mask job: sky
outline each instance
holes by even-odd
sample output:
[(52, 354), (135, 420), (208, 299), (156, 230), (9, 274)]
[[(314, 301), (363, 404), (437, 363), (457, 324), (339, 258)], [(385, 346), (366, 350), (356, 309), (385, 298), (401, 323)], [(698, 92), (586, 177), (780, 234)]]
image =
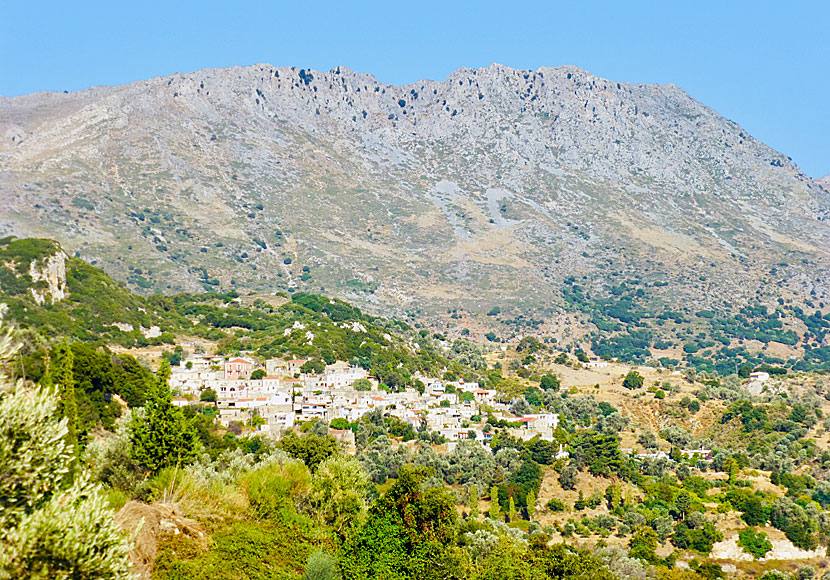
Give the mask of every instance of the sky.
[(750, 134), (792, 158), (809, 176), (818, 177), (830, 173), (830, 2), (823, 0), (780, 2), (732, 0), (660, 1), (587, 0), (566, 2), (548, 0), (455, 2), (426, 0), (373, 2), (339, 1), (280, 2), (261, 0), (179, 0), (127, 2), (4, 0), (0, 3), (0, 95), (13, 96), (43, 90), (72, 91), (96, 85), (115, 85), (178, 72), (257, 63), (328, 70), (339, 65), (374, 74), (381, 82), (404, 84), (426, 78), (442, 80), (458, 67), (484, 67), (494, 62), (518, 68), (535, 69), (542, 66), (575, 65), (613, 81), (677, 84), (703, 103), (744, 127)]

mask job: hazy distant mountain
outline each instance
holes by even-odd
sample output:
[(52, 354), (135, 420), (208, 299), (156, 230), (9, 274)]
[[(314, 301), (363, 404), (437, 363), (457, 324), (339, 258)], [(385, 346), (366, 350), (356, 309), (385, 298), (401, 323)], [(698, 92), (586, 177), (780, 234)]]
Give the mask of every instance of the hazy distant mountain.
[(480, 70), (459, 69), (446, 80), (394, 86), (341, 67), (328, 72), (260, 65), (173, 75), (116, 87), (98, 87), (74, 93), (40, 93), (0, 101), (0, 233), (51, 237), (131, 285), (168, 291), (214, 288), (320, 290), (394, 308), (461, 306), (484, 313), (493, 305), (518, 305), (529, 311), (552, 311), (561, 305), (560, 283), (571, 275), (599, 295), (628, 278), (659, 283), (652, 296), (667, 303), (709, 307), (775, 297), (827, 299), (830, 276), (830, 186), (809, 178), (791, 161), (673, 85), (633, 85), (606, 80), (574, 67), (516, 70), (496, 64)]

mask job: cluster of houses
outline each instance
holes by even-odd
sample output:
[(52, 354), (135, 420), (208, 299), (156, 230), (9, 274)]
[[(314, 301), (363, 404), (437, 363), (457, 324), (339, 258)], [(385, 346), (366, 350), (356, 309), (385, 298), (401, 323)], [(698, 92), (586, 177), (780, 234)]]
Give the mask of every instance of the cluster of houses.
[[(544, 412), (517, 417), (509, 413), (509, 404), (498, 401), (495, 390), (481, 388), (479, 384), (415, 375), (425, 386), (423, 393), (411, 387), (399, 392), (381, 390), (378, 380), (362, 368), (340, 361), (327, 365), (321, 373), (303, 372), (306, 359), (287, 360), (271, 359), (260, 365), (246, 357), (229, 358), (193, 354), (171, 369), (170, 388), (179, 395), (172, 402), (179, 406), (198, 404), (207, 392), (214, 394), (220, 423), (228, 428), (234, 423), (256, 425), (259, 431), (281, 435), (284, 431), (304, 422), (319, 419), (328, 423), (340, 417), (351, 423), (378, 409), (385, 415), (397, 417), (417, 430), (424, 427), (445, 437), (450, 449), (459, 441), (472, 439), (484, 445), (494, 434), (481, 430), (482, 418), (490, 414), (515, 426), (506, 430), (523, 441), (537, 436), (550, 442), (560, 420), (557, 414)], [(665, 451), (641, 451), (622, 449), (637, 459), (669, 458)], [(329, 429), (331, 433), (349, 449), (354, 450), (353, 431)], [(708, 449), (683, 449), (681, 454), (693, 458), (709, 459), (713, 453)], [(560, 446), (556, 458), (567, 458), (569, 453)]]
[[(209, 391), (215, 392), (219, 423), (228, 426), (234, 423), (257, 423), (259, 430), (279, 434), (299, 423), (319, 419), (329, 422), (338, 418), (353, 422), (378, 409), (385, 415), (397, 417), (417, 430), (423, 426), (443, 436), (451, 443), (471, 439), (483, 443), (493, 435), (480, 429), (481, 417), (486, 413), (522, 426), (510, 429), (511, 434), (524, 440), (538, 436), (546, 440), (553, 440), (553, 430), (558, 426), (558, 414), (541, 413), (515, 417), (508, 412), (508, 405), (497, 400), (495, 390), (481, 388), (479, 384), (460, 381), (444, 381), (439, 378), (415, 375), (425, 386), (423, 393), (412, 387), (399, 392), (387, 392), (380, 389), (379, 382), (364, 369), (341, 361), (328, 365), (319, 373), (302, 372), (306, 359), (291, 360), (271, 359), (260, 365), (246, 357), (227, 358), (221, 357), (192, 355), (171, 369), (170, 386), (178, 395), (173, 402), (180, 406), (195, 404)], [(348, 445), (354, 441), (352, 432), (333, 432)]]

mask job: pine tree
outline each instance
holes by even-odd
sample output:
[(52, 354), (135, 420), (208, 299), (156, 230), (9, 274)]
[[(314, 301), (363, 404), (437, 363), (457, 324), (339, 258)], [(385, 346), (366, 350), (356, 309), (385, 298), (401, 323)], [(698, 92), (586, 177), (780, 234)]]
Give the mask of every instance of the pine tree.
[(73, 371), (74, 359), (74, 354), (67, 342), (65, 340), (54, 349), (52, 365), (50, 372), (50, 382), (58, 387), (58, 408), (61, 416), (67, 418), (67, 441), (73, 446), (77, 444), (77, 435), (78, 413), (77, 400), (75, 392), (75, 383)]
[(689, 492), (685, 490), (681, 490), (678, 494), (674, 501), (677, 512), (681, 515), (681, 519), (685, 519), (691, 508), (692, 501)]
[(535, 508), (536, 500), (536, 496), (532, 490), (527, 493), (526, 500), (528, 517), (531, 521), (535, 514), (536, 509)]
[(149, 391), (143, 419), (135, 421), (132, 428), (131, 457), (150, 473), (156, 473), (166, 467), (188, 464), (196, 458), (198, 439), (195, 428), (184, 416), (180, 409), (172, 405), (172, 397), (168, 384), (170, 373), (169, 361), (163, 360), (158, 372), (156, 382)]
[(490, 518), (495, 520), (499, 519), (500, 515), (500, 511), (498, 491), (498, 486), (494, 485), (491, 489), (490, 494), (491, 501), (490, 502), (490, 506), (488, 514)]

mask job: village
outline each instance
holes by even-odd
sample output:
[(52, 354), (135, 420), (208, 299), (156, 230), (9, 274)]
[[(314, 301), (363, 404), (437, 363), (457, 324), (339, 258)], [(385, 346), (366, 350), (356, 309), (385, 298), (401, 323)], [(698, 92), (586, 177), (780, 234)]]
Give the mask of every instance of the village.
[[(383, 390), (378, 380), (365, 369), (340, 361), (327, 365), (322, 372), (303, 372), (307, 359), (270, 359), (259, 365), (250, 357), (230, 358), (197, 354), (188, 357), (172, 368), (169, 384), (176, 396), (172, 404), (181, 407), (202, 404), (205, 400), (216, 403), (218, 423), (227, 428), (235, 424), (254, 426), (257, 432), (280, 437), (287, 431), (306, 422), (320, 420), (330, 424), (336, 418), (353, 424), (366, 414), (376, 411), (397, 418), (417, 431), (425, 429), (438, 434), (446, 441), (447, 450), (451, 451), (459, 441), (473, 441), (485, 446), (495, 433), (482, 429), (489, 417), (510, 425), (504, 429), (512, 436), (524, 441), (537, 437), (546, 441), (554, 441), (554, 431), (559, 424), (559, 414), (544, 412), (517, 416), (510, 412), (510, 403), (498, 399), (496, 390), (483, 388), (477, 383), (447, 380), (415, 374), (416, 384), (423, 385), (423, 392), (410, 386), (399, 392)], [(329, 428), (329, 433), (342, 443), (347, 453), (356, 453), (353, 430)], [(623, 452), (637, 459), (668, 459), (667, 451), (624, 448)], [(704, 459), (711, 459), (711, 449), (679, 449), (682, 455)], [(556, 458), (568, 458), (568, 453), (561, 444)], [(768, 378), (753, 376), (754, 382)]]
[[(526, 440), (536, 437), (551, 441), (559, 420), (556, 413), (542, 413), (514, 416), (509, 411), (509, 404), (497, 401), (496, 392), (462, 380), (446, 381), (436, 377), (412, 375), (423, 387), (423, 392), (411, 386), (400, 392), (388, 392), (364, 369), (338, 360), (319, 373), (303, 372), (304, 359), (287, 360), (271, 359), (260, 365), (248, 357), (227, 358), (212, 356), (192, 355), (171, 369), (170, 388), (178, 395), (172, 402), (179, 407), (196, 404), (215, 395), (219, 423), (226, 427), (234, 423), (256, 425), (258, 430), (278, 437), (287, 430), (306, 421), (322, 420), (328, 423), (340, 417), (352, 424), (368, 413), (378, 410), (387, 415), (396, 417), (416, 430), (425, 428), (441, 435), (451, 448), (458, 441), (473, 440), (483, 444), (493, 436), (481, 429), (482, 417), (491, 416), (518, 426), (507, 429), (513, 436)], [(354, 434), (349, 430), (330, 429), (331, 433), (343, 443), (347, 451), (354, 451)]]

